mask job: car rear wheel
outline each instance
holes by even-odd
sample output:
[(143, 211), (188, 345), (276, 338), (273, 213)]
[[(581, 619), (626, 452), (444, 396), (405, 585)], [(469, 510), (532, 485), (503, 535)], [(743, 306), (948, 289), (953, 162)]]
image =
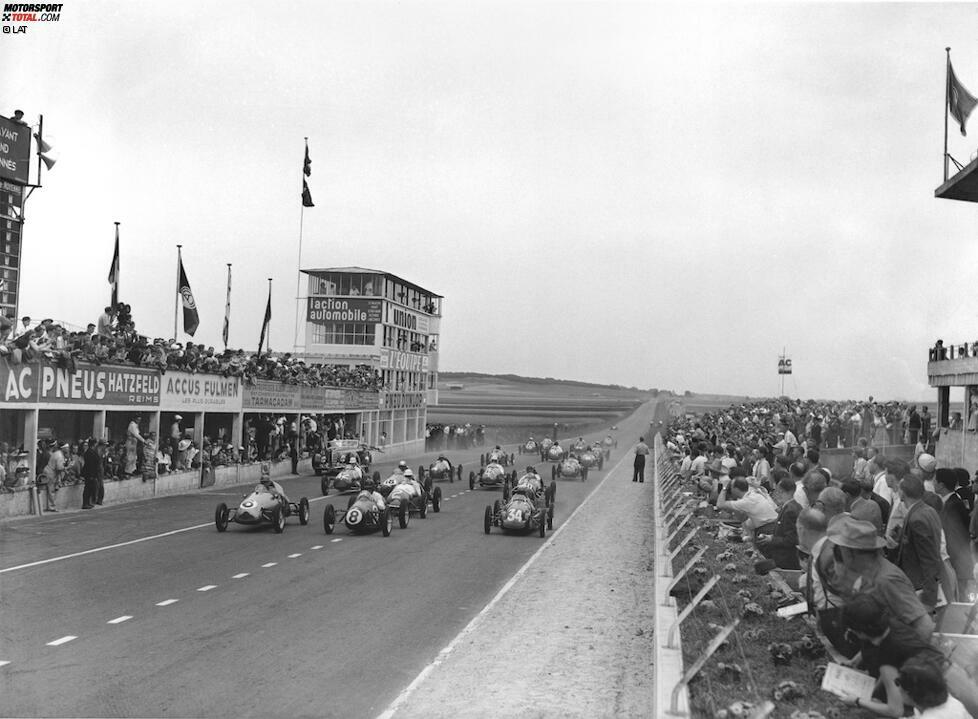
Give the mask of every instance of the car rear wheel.
[(408, 508), (407, 502), (402, 502), (398, 508), (398, 524), (401, 529), (406, 529), (408, 525), (410, 516)]
[(588, 476), (588, 467), (583, 467), (581, 473), (581, 477), (582, 481), (586, 481)]
[(542, 514), (539, 519), (539, 537), (545, 537), (546, 531), (546, 519)]
[(432, 498), (432, 506), (434, 513), (440, 513), (440, 508), (442, 496), (442, 492), (440, 487), (435, 487)]
[(488, 505), (485, 510), (484, 521), (484, 533), (489, 535), (492, 526), (493, 518), (493, 511)]
[(546, 492), (547, 496), (547, 503), (552, 505), (555, 501), (555, 497), (557, 489), (556, 481), (552, 481)]
[(275, 507), (272, 515), (273, 525), (275, 533), (280, 533), (284, 532), (286, 524), (286, 516), (281, 504)]
[(547, 522), (547, 528), (552, 530), (553, 526), (553, 519), (554, 509), (552, 504), (548, 509)]
[(475, 473), (471, 471), (470, 470), (469, 479), (469, 486), (470, 490), (474, 490), (475, 482)]
[(323, 523), (325, 534), (332, 534), (334, 530), (336, 520), (334, 507), (330, 504), (327, 504), (324, 510)]
[(381, 524), (382, 534), (385, 538), (391, 536), (393, 525), (393, 516), (389, 507), (385, 507), (384, 511), (381, 518)]
[(328, 496), (328, 477), (323, 476), (321, 480), (321, 491), (323, 496)]
[(381, 475), (379, 471), (374, 471), (372, 477), (373, 481), (374, 479), (375, 486), (380, 484), (381, 479)]
[(308, 524), (310, 513), (310, 509), (308, 499), (304, 497), (302, 497), (299, 502), (299, 510), (298, 512), (300, 525), (304, 526)]
[(508, 502), (511, 496), (511, 490), (509, 480), (505, 480), (503, 488), (503, 501)]
[(217, 506), (215, 513), (215, 524), (218, 532), (223, 532), (227, 530), (229, 519), (229, 511), (227, 506), (224, 502)]

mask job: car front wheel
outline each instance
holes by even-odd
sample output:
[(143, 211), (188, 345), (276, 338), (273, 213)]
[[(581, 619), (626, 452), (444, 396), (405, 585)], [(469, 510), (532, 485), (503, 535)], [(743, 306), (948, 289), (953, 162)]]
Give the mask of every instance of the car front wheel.
[(309, 503), (307, 498), (302, 497), (299, 502), (299, 509), (298, 513), (299, 517), (299, 521), (302, 526), (307, 525), (309, 521), (310, 511)]
[(331, 504), (327, 504), (324, 510), (323, 523), (325, 534), (332, 534), (334, 531), (336, 518), (335, 517), (335, 512), (334, 508)]
[(286, 524), (286, 516), (281, 504), (275, 507), (272, 517), (275, 534), (284, 532)]
[(224, 502), (217, 506), (215, 513), (215, 524), (218, 532), (223, 532), (227, 530), (229, 519), (229, 511), (227, 506)]

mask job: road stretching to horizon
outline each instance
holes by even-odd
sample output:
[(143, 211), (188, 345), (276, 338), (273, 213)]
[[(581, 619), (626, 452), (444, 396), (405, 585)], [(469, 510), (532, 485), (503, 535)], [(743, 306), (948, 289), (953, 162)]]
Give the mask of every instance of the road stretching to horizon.
[[(217, 503), (237, 504), (246, 488), (236, 487), (107, 507), (94, 511), (9, 521), (0, 526), (0, 664), (3, 716), (142, 717), (367, 717), (381, 712), (469, 622), (547, 539), (482, 532), (484, 507), (502, 494), (499, 490), (468, 489), (468, 471), (478, 466), (478, 450), (445, 453), (463, 466), (464, 482), (439, 482), (445, 497), (441, 511), (394, 530), (391, 537), (349, 535), (341, 525), (331, 537), (322, 531), (323, 506), (345, 507), (348, 495), (320, 496), (319, 479), (311, 474), (282, 482), (292, 501), (306, 495), (312, 502), (309, 526), (290, 518), (285, 533), (234, 525), (218, 534), (212, 520)], [(558, 480), (555, 527), (573, 512), (604, 474), (593, 471), (588, 481)], [(617, 461), (649, 427), (634, 416), (619, 423)], [(516, 456), (519, 470), (532, 461), (549, 481), (550, 464)], [(399, 458), (386, 456), (373, 467), (386, 476)], [(411, 466), (431, 461), (438, 453), (409, 458)], [(587, 435), (597, 441), (608, 432)]]

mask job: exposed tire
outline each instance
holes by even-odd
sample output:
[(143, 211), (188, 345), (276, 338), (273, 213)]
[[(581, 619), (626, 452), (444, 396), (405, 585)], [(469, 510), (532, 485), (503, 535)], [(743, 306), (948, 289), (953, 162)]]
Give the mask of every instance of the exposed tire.
[(546, 521), (545, 517), (541, 516), (539, 522), (539, 529), (538, 531), (541, 538), (545, 537), (546, 531)]
[(215, 524), (218, 532), (223, 532), (227, 529), (229, 521), (228, 517), (229, 513), (228, 506), (224, 503), (220, 503), (215, 510)]
[(327, 504), (324, 510), (323, 523), (325, 534), (333, 534), (335, 527), (335, 522), (336, 520), (334, 507), (330, 504)]
[(418, 477), (420, 481), (424, 480), (426, 474), (426, 470), (424, 466), (423, 465), (419, 465), (418, 473)]
[(485, 510), (484, 521), (484, 533), (488, 535), (491, 530), (493, 518), (493, 513), (491, 508), (488, 505)]
[(598, 469), (601, 470), (603, 469), (604, 461), (603, 455), (602, 457), (599, 457), (598, 464)]
[(552, 480), (553, 482), (556, 478), (558, 474), (556, 465), (552, 465)]
[(298, 513), (300, 525), (306, 526), (309, 522), (310, 510), (309, 503), (307, 498), (303, 497), (299, 500)]
[(398, 524), (401, 529), (406, 529), (408, 525), (410, 514), (409, 514), (407, 502), (402, 502), (398, 508)]
[(586, 481), (588, 477), (588, 471), (589, 471), (587, 467), (583, 467), (582, 470), (581, 475), (582, 481)]
[(470, 491), (474, 490), (475, 482), (475, 473), (471, 471), (470, 470), (469, 479), (469, 487)]
[(492, 508), (493, 514), (498, 514), (500, 511), (502, 507), (502, 502), (498, 499), (494, 501)]
[(435, 513), (440, 513), (440, 508), (442, 496), (442, 492), (440, 487), (436, 487), (433, 494), (432, 501), (432, 508)]
[(389, 507), (385, 507), (384, 511), (381, 517), (381, 527), (383, 537), (388, 537), (391, 535), (393, 526), (393, 517)]
[(432, 489), (433, 483), (431, 476), (430, 475), (425, 478), (422, 484), (423, 489), (426, 493), (430, 494)]
[(547, 498), (547, 502), (552, 505), (555, 501), (555, 497), (557, 489), (556, 482), (552, 481), (546, 492)]
[(420, 498), (420, 506), (418, 512), (419, 518), (424, 519), (427, 517), (428, 502), (430, 494), (426, 490)]
[(280, 534), (284, 532), (286, 524), (286, 516), (284, 511), (282, 505), (277, 505), (274, 510), (272, 515), (274, 532)]
[(547, 529), (553, 530), (553, 514), (554, 512), (552, 504), (548, 509), (547, 518)]
[(323, 476), (321, 480), (321, 491), (323, 496), (328, 496), (328, 477)]
[(381, 475), (379, 471), (374, 471), (372, 475), (372, 479), (374, 480), (375, 486), (380, 484), (381, 479)]

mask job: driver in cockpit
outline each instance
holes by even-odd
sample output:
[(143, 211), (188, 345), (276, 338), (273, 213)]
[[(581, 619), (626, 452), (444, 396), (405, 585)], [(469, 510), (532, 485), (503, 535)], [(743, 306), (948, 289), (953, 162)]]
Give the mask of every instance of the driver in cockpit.
[(267, 492), (275, 496), (282, 497), (287, 504), (290, 501), (281, 486), (270, 478), (270, 464), (264, 461), (261, 466), (261, 475), (259, 483), (255, 488), (254, 492)]
[(384, 511), (386, 505), (383, 497), (375, 488), (375, 484), (372, 478), (368, 477), (363, 480), (362, 489), (357, 495), (357, 499), (368, 499), (374, 502), (378, 510)]
[(528, 466), (522, 477), (520, 477), (513, 491), (523, 491), (530, 496), (536, 497), (537, 493), (543, 490), (543, 483), (533, 466)]

